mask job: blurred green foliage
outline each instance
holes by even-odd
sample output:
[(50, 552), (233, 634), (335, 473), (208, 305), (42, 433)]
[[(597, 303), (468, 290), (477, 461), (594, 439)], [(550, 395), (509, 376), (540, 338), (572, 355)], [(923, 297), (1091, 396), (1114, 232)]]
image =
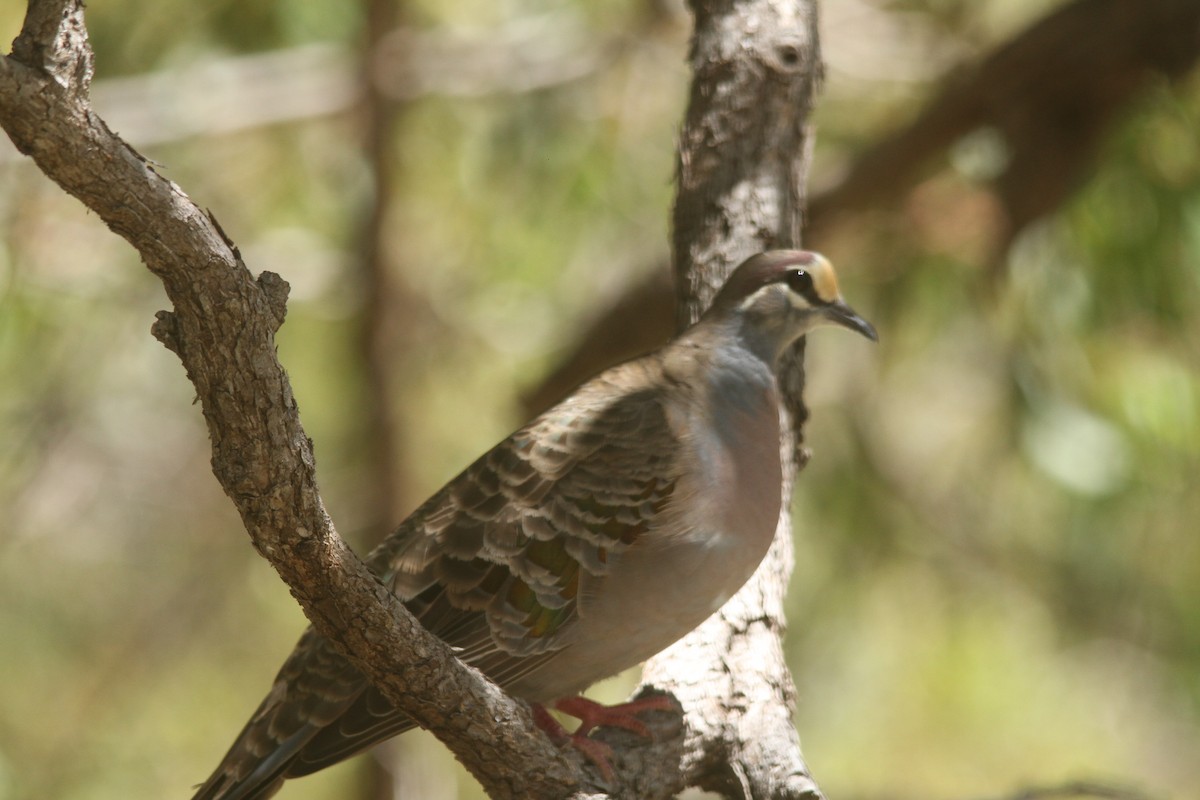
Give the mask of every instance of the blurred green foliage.
[[(814, 773), (830, 797), (965, 797), (1079, 777), (1110, 779), (1163, 796), (1190, 797), (1200, 783), (1200, 178), (1200, 75), (1152, 87), (1110, 132), (1095, 172), (1062, 212), (1022, 232), (993, 275), (984, 266), (996, 216), (984, 181), (994, 149), (985, 136), (963, 142), (898, 204), (842, 223), (822, 245), (841, 266), (847, 295), (882, 331), (878, 349), (829, 331), (810, 346), (811, 461), (795, 495), (798, 558), (787, 643), (799, 692), (798, 723)], [(252, 549), (209, 471), (206, 430), (178, 361), (147, 334), (164, 295), (130, 248), (9, 149), (0, 160), (0, 553), (0, 798), (182, 797), (214, 767), (304, 625), (286, 590)], [(404, 293), (404, 338), (395, 344), (398, 439), (409, 484), (395, 489), (411, 505), (520, 421), (518, 395), (552, 364), (583, 321), (666, 255), (674, 136), (686, 97), (686, 17), (650, 3), (416, 2), (405, 14), (421, 30), (486, 37), (489, 27), (517, 22), (620, 44), (596, 72), (545, 90), (418, 98), (402, 105), (391, 147), (398, 189), (387, 210), (388, 250)], [(380, 524), (361, 509), (372, 477), (364, 461), (366, 380), (357, 341), (365, 291), (357, 271), (363, 215), (374, 197), (353, 105), (341, 114), (151, 145), (144, 152), (222, 223), (254, 269), (279, 271), (294, 287), (279, 346), (316, 448), (325, 498), (343, 534), (363, 543)], [(915, 114), (942, 70), (989, 50), (1056, 3), (909, 0), (902, 3), (826, 4), (824, 49), (829, 60), (812, 184), (829, 185), (856, 153)], [(354, 52), (362, 36), (361, 8), (332, 2), (108, 3), (88, 8), (99, 81), (320, 42)], [(433, 741), (404, 736), (411, 797), (471, 797), (477, 791)], [(288, 785), (281, 798), (329, 797), (363, 780), (353, 763)], [(0, 8), (0, 34), (10, 41), (22, 9)]]

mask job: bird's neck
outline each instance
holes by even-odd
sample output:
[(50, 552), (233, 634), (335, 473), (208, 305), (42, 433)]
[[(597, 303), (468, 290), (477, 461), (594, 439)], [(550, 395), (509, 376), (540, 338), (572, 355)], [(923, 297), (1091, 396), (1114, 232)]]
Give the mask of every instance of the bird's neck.
[[(740, 315), (705, 318), (684, 335), (684, 339), (690, 339), (694, 345), (708, 350), (713, 354), (714, 362), (723, 360), (728, 364), (744, 369), (750, 360), (760, 362), (770, 374), (774, 375), (781, 354), (786, 345), (777, 331), (771, 330)], [(721, 346), (712, 346), (712, 342), (722, 342)]]
[(713, 352), (705, 378), (709, 404), (718, 428), (735, 427), (747, 415), (763, 413), (765, 407), (774, 405), (776, 401), (776, 382), (773, 367), (756, 353), (744, 347), (718, 348)]

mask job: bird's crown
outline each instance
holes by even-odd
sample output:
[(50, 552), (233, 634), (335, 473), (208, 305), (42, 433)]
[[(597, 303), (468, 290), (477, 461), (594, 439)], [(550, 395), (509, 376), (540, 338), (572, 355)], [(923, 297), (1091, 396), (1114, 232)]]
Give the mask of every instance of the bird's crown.
[(791, 250), (774, 250), (753, 255), (734, 270), (714, 300), (713, 311), (717, 314), (790, 311), (798, 316), (798, 324), (805, 330), (822, 323), (833, 323), (849, 328), (873, 340), (878, 339), (874, 328), (848, 306), (842, 299), (833, 265), (823, 256), (815, 252)]
[(813, 306), (841, 299), (833, 265), (823, 256), (814, 252), (790, 250), (774, 250), (761, 253), (751, 257), (738, 266), (726, 281), (714, 303), (715, 306), (737, 306), (756, 294), (764, 287), (782, 283)]

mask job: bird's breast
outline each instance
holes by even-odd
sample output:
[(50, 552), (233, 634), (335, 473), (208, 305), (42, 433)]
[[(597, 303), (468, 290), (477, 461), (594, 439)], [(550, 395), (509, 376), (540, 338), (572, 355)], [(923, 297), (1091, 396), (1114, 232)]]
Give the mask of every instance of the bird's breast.
[(730, 598), (752, 574), (768, 550), (776, 530), (781, 506), (781, 470), (779, 410), (774, 378), (765, 368), (759, 370), (713, 371), (713, 381), (705, 387), (709, 395), (692, 396), (692, 402), (676, 407), (673, 422), (681, 447), (677, 461), (678, 481), (670, 510), (655, 524), (655, 534), (648, 537), (644, 552), (629, 551), (625, 557), (659, 565), (657, 591), (661, 596), (660, 608), (679, 610), (696, 624)]
[(692, 477), (697, 502), (692, 522), (693, 534), (707, 541), (710, 548), (730, 552), (730, 565), (736, 574), (748, 577), (766, 552), (776, 527), (781, 505), (781, 477), (779, 409), (773, 379), (767, 374), (728, 380), (710, 387), (711, 396), (699, 411), (708, 419), (696, 420), (697, 431), (693, 437), (696, 469)]
[(570, 644), (554, 660), (560, 681), (538, 676), (536, 688), (513, 687), (535, 699), (577, 691), (591, 682), (643, 661), (695, 628), (720, 607), (748, 580), (767, 552), (777, 526), (781, 502), (781, 478), (779, 409), (772, 375), (737, 376), (735, 391), (718, 383), (710, 387), (718, 397), (689, 396), (664, 407), (677, 449), (672, 459), (676, 480), (671, 502), (604, 577), (581, 590), (578, 620), (571, 633)]

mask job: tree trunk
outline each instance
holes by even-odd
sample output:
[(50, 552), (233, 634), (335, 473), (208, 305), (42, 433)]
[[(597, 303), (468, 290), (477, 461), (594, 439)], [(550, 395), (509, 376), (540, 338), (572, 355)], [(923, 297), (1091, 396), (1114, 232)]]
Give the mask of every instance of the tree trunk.
[[(11, 55), (0, 57), (0, 122), (19, 150), (136, 248), (151, 271), (161, 279), (174, 309), (160, 312), (153, 332), (181, 361), (195, 387), (212, 440), (214, 473), (241, 515), (255, 548), (277, 569), (313, 624), (396, 704), (449, 746), (494, 798), (606, 797), (595, 775), (576, 756), (558, 751), (532, 726), (528, 710), (456, 660), (445, 644), (429, 635), (370, 573), (337, 534), (317, 492), (311, 443), (305, 434), (272, 337), (285, 318), (287, 283), (269, 272), (254, 279), (217, 222), (108, 128), (89, 106), (92, 58), (80, 0), (33, 0)], [(798, 243), (809, 138), (804, 124), (820, 74), (814, 6), (806, 1), (696, 2), (691, 102), (680, 139), (679, 194), (675, 209), (675, 261), (681, 289), (680, 322), (694, 319), (732, 265), (755, 251)], [(791, 561), (790, 529), (784, 517), (770, 556), (747, 587), (705, 625), (647, 666), (647, 681), (676, 694), (685, 709), (684, 725), (660, 724), (650, 744), (613, 734), (619, 783), (608, 796), (672, 797), (688, 785), (700, 785), (740, 797), (819, 797), (802, 760), (790, 719), (792, 692), (779, 641), (784, 625), (782, 599)], [(799, 433), (804, 416), (802, 345), (793, 352), (786, 379), (787, 478), (780, 491), (790, 495), (791, 478), (802, 463)]]

